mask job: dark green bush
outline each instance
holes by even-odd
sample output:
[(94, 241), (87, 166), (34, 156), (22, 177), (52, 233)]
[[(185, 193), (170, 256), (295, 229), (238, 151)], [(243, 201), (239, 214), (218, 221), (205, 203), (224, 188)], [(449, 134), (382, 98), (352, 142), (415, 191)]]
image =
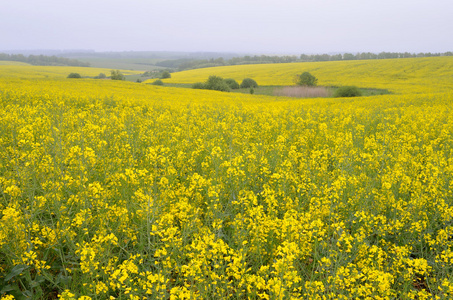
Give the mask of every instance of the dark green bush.
[(125, 80), (125, 75), (124, 75), (118, 70), (111, 70), (111, 76), (110, 76), (112, 80)]
[(206, 89), (205, 84), (200, 82), (196, 83), (195, 82), (192, 86), (193, 89)]
[(237, 89), (239, 88), (239, 84), (233, 79), (223, 79), (223, 78), (219, 76), (211, 75), (205, 83), (196, 83), (192, 85), (192, 88), (197, 89), (204, 89), (222, 91), (228, 92), (232, 89)]
[(354, 86), (345, 86), (337, 89), (334, 93), (334, 97), (353, 97), (362, 96), (362, 93), (359, 88), (358, 88)]
[(94, 77), (96, 79), (104, 79), (108, 77), (103, 73), (99, 73), (99, 75)]
[(166, 70), (162, 72), (160, 76), (161, 79), (171, 78), (171, 75), (169, 71)]
[(317, 84), (318, 79), (314, 76), (308, 72), (305, 72), (297, 76), (296, 77), (295, 82), (297, 85), (304, 86), (316, 86)]
[(240, 87), (239, 83), (234, 79), (230, 78), (224, 80), (228, 85), (231, 89), (239, 89)]
[(81, 78), (81, 75), (78, 73), (71, 73), (66, 77), (69, 78)]
[(162, 80), (158, 79), (151, 83), (152, 85), (156, 85), (163, 86), (164, 84)]
[(240, 86), (242, 88), (257, 88), (258, 86), (257, 82), (254, 80), (250, 78), (244, 78)]
[(211, 75), (213, 76), (209, 76), (209, 77), (205, 84), (205, 88), (210, 90), (227, 91), (227, 92), (230, 91), (230, 87), (229, 86), (224, 80), (222, 77)]

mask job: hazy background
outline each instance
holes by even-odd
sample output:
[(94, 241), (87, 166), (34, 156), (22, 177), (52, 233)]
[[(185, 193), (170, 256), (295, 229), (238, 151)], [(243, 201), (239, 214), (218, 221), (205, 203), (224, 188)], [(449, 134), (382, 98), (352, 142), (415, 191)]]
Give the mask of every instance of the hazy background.
[(453, 50), (453, 1), (449, 0), (382, 0), (378, 1), (358, 0), (320, 0), (316, 1), (284, 0), (277, 1), (259, 0), (163, 0), (159, 1), (131, 0), (80, 0), (74, 1), (52, 0), (0, 0), (0, 50), (53, 49), (90, 49), (98, 51), (220, 51), (287, 54), (342, 52), (377, 52), (384, 51), (405, 52), (444, 52)]

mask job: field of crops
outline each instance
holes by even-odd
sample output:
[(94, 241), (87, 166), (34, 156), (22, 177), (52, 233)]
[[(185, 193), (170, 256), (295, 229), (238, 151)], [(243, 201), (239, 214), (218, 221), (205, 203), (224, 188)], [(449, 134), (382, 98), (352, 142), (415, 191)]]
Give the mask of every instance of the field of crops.
[(318, 85), (333, 86), (356, 85), (362, 88), (373, 88), (388, 89), (396, 93), (405, 94), (448, 91), (452, 91), (453, 57), (437, 57), (433, 58), (420, 58), (398, 59), (319, 62), (301, 63), (271, 64), (230, 66), (190, 70), (172, 74), (172, 78), (162, 81), (170, 83), (185, 83), (204, 82), (211, 75), (216, 75), (225, 78), (233, 78), (239, 82), (248, 77), (255, 79), (259, 85), (293, 85), (294, 76), (303, 72), (308, 71), (319, 79)]
[[(103, 73), (109, 76), (111, 69), (99, 68), (79, 67), (45, 66), (34, 66), (19, 62), (0, 61), (0, 79), (9, 79), (13, 78), (28, 79), (33, 79), (44, 78), (49, 79), (66, 78), (71, 73), (79, 73), (83, 77), (93, 77), (99, 75), (99, 73)], [(122, 72), (124, 75), (139, 74), (144, 72), (139, 71), (123, 70)]]
[[(11, 299), (316, 299), (451, 299), (453, 294), (453, 58), (395, 60), (243, 66), (173, 73), (170, 82), (202, 82), (210, 75), (236, 78), (253, 77), (260, 84), (290, 84), (295, 74), (308, 70), (319, 78), (319, 84), (334, 85), (352, 84), (362, 87), (388, 89), (395, 94), (356, 98), (296, 99), (155, 86), (128, 82), (90, 79), (65, 79), (63, 75), (50, 76), (46, 67), (0, 65), (0, 299)], [(68, 70), (55, 69), (53, 74), (68, 74)]]

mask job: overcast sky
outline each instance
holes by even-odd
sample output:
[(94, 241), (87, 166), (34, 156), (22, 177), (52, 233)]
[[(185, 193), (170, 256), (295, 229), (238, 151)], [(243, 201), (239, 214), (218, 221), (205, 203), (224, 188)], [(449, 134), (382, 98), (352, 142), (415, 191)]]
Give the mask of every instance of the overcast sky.
[(64, 49), (90, 49), (98, 51), (117, 51), (144, 50), (240, 52), (296, 54), (307, 53), (351, 52), (379, 52), (383, 51), (402, 52), (440, 52), (453, 51), (453, 0), (275, 0), (104, 0), (0, 0), (0, 50)]

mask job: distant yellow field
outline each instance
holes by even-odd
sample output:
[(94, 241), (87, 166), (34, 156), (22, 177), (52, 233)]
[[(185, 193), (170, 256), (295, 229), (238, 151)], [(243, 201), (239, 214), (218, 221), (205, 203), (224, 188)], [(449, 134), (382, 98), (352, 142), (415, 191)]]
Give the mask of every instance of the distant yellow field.
[(29, 66), (30, 64), (23, 62), (6, 61), (0, 61), (0, 65), (9, 65), (24, 66)]
[[(87, 76), (93, 77), (99, 75), (99, 73), (103, 73), (109, 76), (111, 69), (84, 67), (53, 66), (33, 66), (25, 63), (17, 62), (0, 62), (0, 78), (14, 78), (14, 77), (23, 79), (28, 78), (65, 78), (71, 73), (79, 73), (82, 77)], [(140, 71), (121, 70), (122, 73), (126, 75), (133, 74), (138, 74), (143, 73)]]
[(364, 88), (384, 88), (396, 93), (419, 93), (442, 92), (453, 90), (452, 80), (453, 76), (453, 57), (433, 57), (431, 58), (418, 58), (375, 60), (318, 62), (275, 64), (243, 65), (198, 69), (172, 73), (172, 78), (163, 80), (169, 83), (187, 83), (204, 82), (211, 75), (216, 75), (225, 78), (233, 78), (239, 82), (248, 77), (255, 79), (259, 85), (293, 85), (293, 79), (295, 75), (307, 71), (318, 77), (318, 85), (335, 86), (355, 85)]

